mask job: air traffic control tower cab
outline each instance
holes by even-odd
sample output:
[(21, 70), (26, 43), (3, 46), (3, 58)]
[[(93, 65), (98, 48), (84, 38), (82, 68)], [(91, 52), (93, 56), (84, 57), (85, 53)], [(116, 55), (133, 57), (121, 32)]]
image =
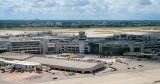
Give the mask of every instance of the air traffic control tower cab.
[(86, 36), (84, 31), (80, 31), (79, 34), (79, 40), (86, 40), (87, 36)]

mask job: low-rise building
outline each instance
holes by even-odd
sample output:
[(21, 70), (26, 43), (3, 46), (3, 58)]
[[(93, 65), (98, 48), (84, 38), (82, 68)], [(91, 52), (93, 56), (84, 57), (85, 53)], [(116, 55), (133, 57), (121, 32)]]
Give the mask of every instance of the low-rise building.
[(0, 58), (0, 65), (7, 68), (7, 66), (13, 66), (10, 68), (14, 69), (18, 69), (16, 70), (22, 69), (26, 71), (31, 71), (42, 70), (42, 67), (40, 63), (33, 62), (21, 61), (15, 60), (11, 61), (9, 60), (5, 60)]
[(75, 60), (61, 59), (52, 58), (38, 57), (34, 57), (29, 59), (25, 60), (28, 61), (32, 60), (30, 61), (34, 62), (41, 63), (42, 65), (50, 67), (53, 69), (57, 70), (68, 71), (80, 73), (90, 73), (95, 72), (101, 70), (105, 67), (105, 64), (104, 63), (96, 62), (80, 61)]

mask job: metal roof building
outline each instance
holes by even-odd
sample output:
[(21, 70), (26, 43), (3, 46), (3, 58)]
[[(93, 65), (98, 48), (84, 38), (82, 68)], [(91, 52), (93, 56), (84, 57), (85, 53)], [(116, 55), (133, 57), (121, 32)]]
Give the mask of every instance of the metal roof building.
[(21, 61), (15, 60), (11, 61), (9, 60), (5, 60), (0, 58), (0, 65), (2, 65), (6, 67), (7, 66), (12, 66), (13, 64), (14, 68), (19, 69), (28, 70), (26, 71), (32, 70), (41, 69), (42, 67), (40, 63), (33, 62)]
[(43, 65), (51, 67), (52, 69), (66, 71), (70, 71), (80, 73), (91, 73), (97, 71), (98, 71), (104, 68), (104, 63), (93, 62), (79, 61), (75, 60), (74, 62), (74, 60), (62, 59), (49, 58), (41, 57), (32, 57), (32, 58), (25, 60), (28, 61), (40, 63)]

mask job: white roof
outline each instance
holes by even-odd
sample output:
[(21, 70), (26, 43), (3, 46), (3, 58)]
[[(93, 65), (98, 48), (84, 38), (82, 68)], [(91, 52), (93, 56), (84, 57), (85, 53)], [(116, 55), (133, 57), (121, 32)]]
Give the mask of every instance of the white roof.
[(14, 61), (5, 60), (0, 58), (0, 61), (2, 61), (6, 63), (16, 64), (23, 65), (42, 65), (40, 63), (30, 62), (24, 61), (12, 60)]
[(95, 62), (91, 62), (77, 61), (70, 60), (58, 59), (52, 58), (38, 57), (35, 57), (31, 58), (25, 61), (29, 61), (32, 60), (30, 61), (41, 63), (41, 64), (52, 65), (64, 67), (75, 68), (85, 69), (86, 68), (92, 68), (96, 66), (97, 65), (99, 65), (99, 63)]
[(0, 61), (4, 61), (4, 59), (0, 58)]

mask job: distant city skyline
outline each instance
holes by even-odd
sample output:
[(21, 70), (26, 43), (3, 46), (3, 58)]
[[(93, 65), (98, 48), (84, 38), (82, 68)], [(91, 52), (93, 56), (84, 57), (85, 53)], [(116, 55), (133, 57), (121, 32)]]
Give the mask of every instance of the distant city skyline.
[(43, 20), (160, 20), (160, 0), (113, 0), (0, 0), (0, 20), (32, 20), (36, 19)]

